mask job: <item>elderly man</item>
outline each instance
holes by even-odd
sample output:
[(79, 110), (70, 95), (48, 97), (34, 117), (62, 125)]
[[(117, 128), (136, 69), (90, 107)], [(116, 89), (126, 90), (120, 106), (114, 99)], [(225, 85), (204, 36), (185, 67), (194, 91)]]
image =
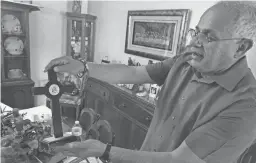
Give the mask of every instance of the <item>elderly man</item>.
[[(219, 2), (209, 9), (204, 13), (195, 29), (195, 34), (189, 46), (187, 46), (185, 52), (177, 57), (150, 65), (137, 67), (130, 67), (123, 65), (103, 65), (88, 63), (89, 71), (90, 76), (111, 83), (156, 83), (159, 85), (163, 85), (160, 93), (152, 121), (145, 139), (140, 151), (136, 151), (114, 147), (110, 148), (110, 158), (113, 163), (129, 163), (133, 162), (148, 163), (230, 163), (236, 160), (252, 143), (255, 139), (256, 135), (256, 82), (254, 76), (248, 67), (245, 54), (253, 45), (253, 40), (256, 41), (256, 8), (253, 2), (231, 2)], [(69, 155), (75, 155), (79, 157), (90, 157), (88, 156), (100, 157), (104, 152), (107, 145), (95, 140), (88, 140), (82, 143), (73, 143), (57, 149)], [(75, 74), (84, 70), (84, 65), (80, 62), (67, 57), (62, 57), (51, 61), (46, 67), (46, 70), (53, 66), (56, 72), (67, 72)]]

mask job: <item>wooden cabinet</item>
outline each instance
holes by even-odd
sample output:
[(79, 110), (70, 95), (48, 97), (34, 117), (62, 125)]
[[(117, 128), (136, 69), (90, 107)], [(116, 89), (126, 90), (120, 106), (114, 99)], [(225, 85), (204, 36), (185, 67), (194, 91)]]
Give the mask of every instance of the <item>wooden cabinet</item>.
[(85, 58), (89, 61), (92, 62), (94, 59), (94, 48), (95, 35), (96, 23), (95, 24), (96, 18), (97, 17), (89, 14), (83, 14), (68, 12), (66, 13), (67, 17), (67, 55), (71, 56), (74, 58)]
[(141, 147), (146, 135), (147, 131), (146, 129), (142, 128), (134, 123), (133, 122), (132, 128), (131, 145), (131, 149), (139, 150)]
[(30, 44), (29, 35), (29, 13), (32, 11), (36, 11), (40, 9), (35, 6), (27, 4), (18, 3), (7, 1), (1, 1), (1, 65), (1, 101), (10, 107), (23, 109), (33, 107), (34, 101), (31, 90), (35, 83), (31, 80), (30, 67), (30, 49), (29, 42)]
[[(138, 150), (140, 149), (144, 140), (146, 136), (147, 130), (153, 117), (153, 114), (155, 106), (152, 103), (137, 97), (127, 90), (125, 91), (121, 88), (117, 86), (113, 85), (91, 78), (89, 78), (88, 83), (85, 90), (85, 102), (84, 106), (93, 109), (101, 115), (101, 119), (107, 120), (110, 124), (112, 128), (112, 130), (116, 135), (115, 147), (116, 146), (129, 149)], [(250, 163), (256, 160), (255, 154), (256, 148), (256, 140), (253, 145), (244, 152), (240, 157), (238, 161), (240, 163)]]
[(140, 99), (128, 92), (124, 91), (117, 86), (112, 85), (89, 77), (85, 90), (85, 101), (84, 106), (93, 109), (101, 115), (101, 119), (107, 120), (110, 124), (114, 133), (115, 133), (116, 137), (115, 145), (120, 147), (139, 150), (144, 140), (149, 126), (153, 116), (154, 105), (146, 101)]
[(35, 84), (34, 83), (33, 81), (29, 82), (23, 83), (18, 83), (14, 85), (6, 86), (6, 85), (2, 87), (2, 102), (12, 107), (14, 106), (16, 108), (22, 109), (31, 108), (33, 105), (34, 104), (31, 91), (31, 87)]

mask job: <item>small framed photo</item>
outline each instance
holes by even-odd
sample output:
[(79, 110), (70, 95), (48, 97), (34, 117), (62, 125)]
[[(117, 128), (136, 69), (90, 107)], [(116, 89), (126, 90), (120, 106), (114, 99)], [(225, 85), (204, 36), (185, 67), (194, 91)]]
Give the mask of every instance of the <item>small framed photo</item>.
[(149, 96), (153, 98), (156, 98), (160, 89), (160, 87), (156, 84), (152, 84), (150, 87)]

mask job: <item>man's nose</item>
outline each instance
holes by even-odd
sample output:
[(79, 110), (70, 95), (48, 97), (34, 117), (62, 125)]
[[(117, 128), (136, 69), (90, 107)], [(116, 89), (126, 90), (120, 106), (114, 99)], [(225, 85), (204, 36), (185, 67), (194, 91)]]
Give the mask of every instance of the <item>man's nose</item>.
[(200, 38), (197, 36), (193, 38), (191, 42), (191, 46), (198, 47), (198, 48), (203, 47), (203, 43), (202, 38)]

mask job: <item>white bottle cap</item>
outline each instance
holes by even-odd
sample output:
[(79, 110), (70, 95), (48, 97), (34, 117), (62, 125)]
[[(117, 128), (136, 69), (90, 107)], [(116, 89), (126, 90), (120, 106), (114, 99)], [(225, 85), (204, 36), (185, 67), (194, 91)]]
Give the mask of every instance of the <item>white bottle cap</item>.
[(79, 121), (75, 121), (75, 124), (79, 124)]

